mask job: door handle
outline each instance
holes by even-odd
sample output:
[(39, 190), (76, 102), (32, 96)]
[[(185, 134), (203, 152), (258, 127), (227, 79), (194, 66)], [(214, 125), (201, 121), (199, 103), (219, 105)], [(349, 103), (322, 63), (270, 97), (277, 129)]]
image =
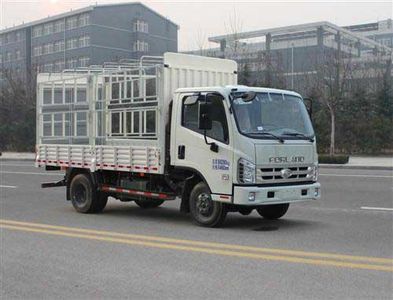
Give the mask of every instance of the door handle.
[(178, 159), (184, 159), (185, 157), (185, 146), (183, 145), (179, 145), (178, 148)]

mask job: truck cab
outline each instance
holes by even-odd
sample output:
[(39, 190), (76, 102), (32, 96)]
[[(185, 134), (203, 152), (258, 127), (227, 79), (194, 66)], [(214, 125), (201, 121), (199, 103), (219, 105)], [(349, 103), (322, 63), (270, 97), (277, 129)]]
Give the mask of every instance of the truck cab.
[(318, 199), (320, 195), (320, 185), (317, 181), (318, 173), (318, 163), (315, 136), (307, 110), (300, 95), (294, 92), (275, 89), (240, 86), (224, 86), (226, 87), (186, 88), (178, 89), (174, 96), (172, 116), (170, 144), (171, 162), (175, 169), (182, 169), (194, 171), (201, 181), (197, 194), (193, 194), (194, 199), (189, 210), (200, 223), (208, 223), (214, 213), (216, 221), (220, 222), (221, 214), (225, 214), (221, 206), (247, 214), (255, 208), (264, 218), (275, 219), (284, 215), (290, 203)]

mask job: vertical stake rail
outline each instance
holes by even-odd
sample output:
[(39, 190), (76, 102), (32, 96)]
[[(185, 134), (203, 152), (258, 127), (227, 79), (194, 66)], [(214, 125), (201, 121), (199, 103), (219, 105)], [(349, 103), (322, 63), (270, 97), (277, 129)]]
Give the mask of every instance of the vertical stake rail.
[(150, 147), (147, 147), (146, 152), (146, 165), (149, 170), (150, 167), (150, 163), (149, 159)]
[(55, 159), (57, 163), (59, 160), (59, 147), (57, 144), (55, 148), (56, 149), (55, 154)]
[[(37, 108), (36, 113), (36, 123), (38, 127), (38, 130), (36, 130), (36, 144), (38, 145), (42, 144), (42, 140), (41, 138), (43, 129), (43, 125), (41, 123), (42, 108), (41, 105), (41, 94), (40, 90), (41, 88), (41, 84), (38, 84), (36, 92), (36, 104)], [(41, 149), (36, 149), (36, 151), (39, 151)]]
[(90, 169), (95, 172), (96, 164), (95, 156), (96, 142), (96, 124), (97, 116), (96, 118), (97, 89), (96, 84), (97, 80), (95, 75), (89, 75), (87, 79), (87, 83), (86, 97), (88, 101), (89, 110), (87, 118), (87, 124), (90, 124), (87, 128), (89, 136), (89, 143), (90, 147), (89, 151), (90, 155), (89, 159)]
[(68, 155), (67, 153), (68, 157), (68, 163), (70, 166), (71, 162), (71, 145), (68, 145)]
[(116, 145), (114, 148), (114, 159), (113, 164), (117, 166), (118, 164), (118, 148)]
[(134, 167), (133, 164), (133, 150), (131, 146), (129, 148), (129, 166)]
[(85, 147), (83, 144), (81, 147), (80, 145), (81, 159), (81, 163), (82, 165), (81, 164), (82, 168), (85, 164)]
[[(108, 75), (104, 76), (103, 77), (103, 93), (102, 91), (103, 97), (103, 108), (104, 110), (103, 115), (105, 118), (103, 124), (105, 124), (104, 128), (103, 135), (105, 138), (106, 141), (109, 135), (109, 132), (111, 132), (110, 120), (109, 115), (109, 103), (110, 99), (109, 95), (111, 92), (111, 88), (109, 87), (111, 83), (111, 79)], [(107, 76), (108, 77), (109, 77), (108, 84), (106, 81)]]

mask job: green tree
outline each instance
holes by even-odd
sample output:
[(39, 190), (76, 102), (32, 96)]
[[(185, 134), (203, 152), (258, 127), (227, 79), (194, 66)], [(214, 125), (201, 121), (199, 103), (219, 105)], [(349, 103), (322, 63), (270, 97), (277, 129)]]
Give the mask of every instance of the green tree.
[(9, 70), (3, 70), (4, 78), (0, 91), (0, 150), (19, 151), (33, 151), (35, 143), (35, 108), (36, 104), (35, 99), (35, 77), (31, 74), (27, 75), (28, 80), (24, 79), (20, 76)]

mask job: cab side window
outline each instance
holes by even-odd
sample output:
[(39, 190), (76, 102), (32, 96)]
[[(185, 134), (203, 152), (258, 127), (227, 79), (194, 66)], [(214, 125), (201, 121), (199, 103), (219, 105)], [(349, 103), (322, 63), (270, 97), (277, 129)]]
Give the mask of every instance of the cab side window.
[(212, 122), (212, 129), (206, 131), (206, 135), (211, 138), (224, 143), (229, 143), (228, 125), (227, 123), (224, 105), (223, 102), (224, 100), (222, 96), (217, 94), (207, 94), (206, 96), (202, 95), (202, 96), (191, 95), (183, 98), (182, 113), (182, 126), (183, 126), (193, 131), (203, 134), (203, 130), (198, 129), (198, 116), (199, 118), (198, 103), (201, 101), (206, 101), (212, 103), (211, 112), (210, 111)]

